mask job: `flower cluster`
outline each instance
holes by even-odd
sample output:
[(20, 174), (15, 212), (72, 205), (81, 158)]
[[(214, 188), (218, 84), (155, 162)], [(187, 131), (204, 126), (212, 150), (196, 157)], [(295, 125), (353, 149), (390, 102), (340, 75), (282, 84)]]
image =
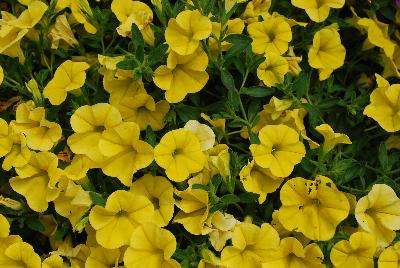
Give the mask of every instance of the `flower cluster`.
[(3, 0), (0, 4), (0, 267), (61, 268), (138, 267), (159, 268), (222, 268), (399, 267), (400, 259), (400, 45), (400, 1), (290, 0), (50, 0)]

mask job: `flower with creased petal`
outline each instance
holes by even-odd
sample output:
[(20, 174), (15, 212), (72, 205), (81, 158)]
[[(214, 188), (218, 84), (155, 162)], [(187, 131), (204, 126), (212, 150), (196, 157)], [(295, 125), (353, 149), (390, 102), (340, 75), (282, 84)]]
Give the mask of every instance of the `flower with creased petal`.
[(342, 8), (345, 4), (345, 0), (291, 0), (292, 5), (299, 8), (304, 9), (307, 14), (312, 21), (317, 22), (322, 22), (328, 18), (329, 14), (331, 8), (338, 9)]
[(212, 31), (212, 26), (211, 22), (209, 18), (204, 16), (197, 10), (184, 10), (177, 15), (176, 19), (173, 18), (168, 21), (168, 25), (165, 31), (165, 38), (167, 43), (171, 49), (175, 52), (180, 55), (190, 55), (194, 53), (198, 48), (200, 44), (200, 41), (205, 39), (209, 37)]
[[(38, 254), (34, 250), (34, 249), (30, 244), (23, 242), (17, 241), (19, 242), (12, 243), (6, 246), (3, 252), (0, 252), (1, 267), (20, 267), (37, 268), (41, 268), (41, 260)], [(0, 251), (2, 251), (1, 247)]]
[(323, 152), (327, 153), (333, 149), (337, 144), (352, 144), (349, 137), (345, 134), (339, 133), (335, 133), (331, 126), (327, 124), (322, 124), (314, 128), (324, 137)]
[(109, 249), (115, 249), (129, 244), (132, 233), (139, 225), (149, 222), (149, 215), (152, 215), (153, 211), (153, 206), (150, 200), (146, 197), (142, 195), (137, 196), (130, 192), (121, 190), (116, 190), (107, 199), (107, 201), (104, 208), (98, 205), (93, 207), (89, 215), (89, 222), (96, 231), (96, 241), (102, 246)]
[(338, 268), (356, 267), (363, 268), (374, 268), (374, 256), (376, 249), (376, 242), (373, 236), (367, 233), (363, 232), (356, 232), (351, 235), (348, 241), (344, 240), (340, 241), (334, 245), (330, 253), (330, 259), (334, 266)]
[(0, 215), (0, 237), (7, 237), (9, 235), (10, 229), (10, 225), (6, 217), (1, 214)]
[(399, 267), (400, 259), (400, 243), (398, 242), (392, 246), (390, 246), (383, 250), (381, 254), (379, 255), (378, 264), (378, 268), (397, 268)]
[(190, 174), (198, 172), (202, 170), (205, 164), (206, 159), (204, 154), (201, 149), (200, 141), (198, 139), (192, 132), (182, 129), (175, 129), (165, 134), (161, 139), (158, 145), (154, 149), (154, 157), (157, 164), (164, 169), (168, 178), (173, 181), (180, 182), (188, 179)]
[(208, 126), (204, 124), (202, 124), (195, 120), (190, 120), (188, 121), (187, 121), (183, 129), (184, 129), (193, 133), (198, 139), (200, 143), (202, 152), (212, 148), (214, 146), (215, 140), (215, 135), (212, 129)]
[(93, 15), (88, 1), (86, 0), (58, 0), (55, 7), (57, 11), (59, 11), (68, 7), (70, 8), (73, 17), (78, 23), (83, 24), (84, 28), (87, 32), (91, 34), (96, 34), (97, 30), (90, 22), (90, 21), (89, 17)]
[(220, 212), (222, 211), (216, 211), (207, 218), (205, 225), (202, 231), (202, 235), (208, 235), (210, 240), (211, 244), (216, 251), (220, 251), (224, 248), (227, 241), (232, 238), (232, 232), (235, 226), (235, 225), (239, 223), (232, 215), (225, 213)]
[(90, 254), (87, 259), (85, 263), (85, 268), (100, 268), (121, 267), (119, 266), (114, 266), (117, 264), (121, 262), (122, 262), (122, 253), (120, 249), (107, 249), (101, 246), (97, 246), (95, 247), (91, 247), (90, 250)]
[(66, 267), (66, 263), (65, 265), (64, 262), (61, 256), (55, 254), (53, 255), (52, 255), (43, 260), (42, 267), (43, 268), (64, 268)]
[(280, 55), (272, 54), (268, 54), (265, 61), (260, 64), (257, 69), (257, 76), (266, 86), (271, 87), (275, 86), (279, 84), (283, 83), (285, 75), (289, 72), (289, 65), (286, 59)]
[(271, 5), (272, 0), (251, 0), (247, 4), (244, 12), (242, 13), (241, 18), (247, 22), (249, 24), (258, 21), (258, 17), (261, 16), (267, 15)]
[(392, 188), (384, 184), (375, 184), (372, 188), (368, 195), (363, 197), (358, 200), (355, 210), (355, 216), (357, 221), (362, 229), (374, 236), (377, 241), (377, 247), (382, 248), (388, 245), (392, 242), (396, 235), (395, 230), (400, 230), (400, 200)]
[(78, 45), (78, 42), (74, 36), (74, 35), (67, 20), (67, 18), (65, 14), (57, 16), (55, 23), (51, 29), (49, 35), (51, 39), (52, 43), (51, 48), (54, 49), (58, 49), (59, 46), (64, 48), (69, 46)]

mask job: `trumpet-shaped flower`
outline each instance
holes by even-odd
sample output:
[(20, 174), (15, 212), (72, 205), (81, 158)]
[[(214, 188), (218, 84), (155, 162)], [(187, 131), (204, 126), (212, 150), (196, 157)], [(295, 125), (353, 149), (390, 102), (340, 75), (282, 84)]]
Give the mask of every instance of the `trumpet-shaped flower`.
[(78, 108), (71, 117), (70, 122), (71, 126), (75, 133), (70, 136), (69, 137), (67, 142), (71, 150), (76, 154), (83, 154), (87, 156), (92, 160), (99, 163), (103, 161), (105, 157), (101, 153), (98, 145), (104, 130), (113, 128), (122, 122), (122, 117), (118, 110), (114, 107), (106, 103), (99, 103), (92, 106), (86, 105)]
[(95, 246), (97, 247), (91, 247), (90, 250), (90, 254), (87, 259), (85, 263), (85, 267), (88, 268), (102, 268), (119, 267), (115, 265), (122, 261), (122, 257), (121, 250), (119, 249), (107, 249), (103, 247), (99, 246)]
[[(31, 157), (31, 152), (28, 147), (26, 143), (26, 139), (25, 135), (21, 134), (16, 134), (12, 126), (9, 126), (9, 139), (10, 137), (13, 143), (11, 149), (8, 153), (6, 153), (3, 161), (2, 168), (7, 171), (8, 171), (13, 167), (21, 167), (27, 164), (29, 161)], [(7, 151), (3, 151), (4, 154)]]
[(60, 215), (64, 217), (68, 218), (74, 228), (90, 208), (92, 204), (89, 194), (89, 192), (84, 191), (82, 187), (69, 180), (64, 177), (59, 183), (58, 187), (61, 191), (58, 197), (54, 200), (54, 204), (56, 212)]
[(108, 197), (104, 208), (97, 205), (93, 207), (89, 215), (89, 222), (96, 231), (96, 241), (102, 246), (109, 249), (115, 249), (129, 244), (131, 235), (136, 227), (149, 221), (149, 215), (152, 215), (153, 211), (153, 207), (151, 202), (147, 197), (140, 195), (137, 196), (130, 192), (121, 190), (117, 190)]
[(379, 256), (378, 263), (378, 268), (397, 268), (399, 267), (400, 259), (400, 243), (397, 243), (392, 246), (388, 247), (384, 250), (382, 252)]
[(29, 102), (20, 104), (17, 109), (16, 114), (16, 120), (13, 120), (10, 124), (13, 129), (15, 133), (23, 133), (26, 137), (26, 142), (28, 147), (34, 150), (47, 151), (51, 149), (54, 145), (61, 138), (62, 134), (61, 126), (57, 123), (46, 120), (45, 115), (45, 110), (43, 107), (39, 107), (35, 108), (33, 102), (29, 100)]
[(340, 133), (335, 133), (331, 126), (327, 124), (318, 125), (315, 129), (324, 137), (323, 152), (327, 153), (333, 149), (337, 144), (352, 144), (348, 136), (344, 134)]
[(165, 125), (164, 118), (168, 112), (170, 107), (169, 102), (162, 100), (156, 103), (151, 95), (144, 93), (139, 93), (122, 98), (116, 94), (112, 93), (114, 94), (110, 94), (110, 104), (116, 107), (120, 112), (124, 121), (134, 122), (138, 124), (141, 130), (145, 130), (149, 125), (153, 131), (158, 131), (162, 129)]
[(340, 241), (334, 245), (331, 251), (330, 255), (330, 259), (334, 266), (338, 268), (356, 267), (363, 268), (374, 268), (374, 262), (373, 258), (376, 250), (376, 242), (373, 236), (367, 233), (363, 232), (356, 232), (351, 235), (348, 241), (344, 240)]
[(101, 153), (106, 156), (106, 160), (101, 163), (101, 167), (104, 173), (109, 176), (117, 177), (124, 185), (131, 186), (133, 174), (137, 172), (137, 171), (150, 165), (154, 159), (153, 148), (146, 142), (139, 140), (140, 132), (139, 126), (133, 122), (124, 122), (111, 129), (107, 129), (103, 132), (98, 145)]
[(172, 259), (171, 258), (176, 249), (176, 240), (173, 234), (169, 231), (152, 224), (145, 224), (147, 225), (142, 225), (135, 229), (132, 235), (129, 246), (124, 255), (124, 263), (127, 268), (144, 267), (152, 268), (167, 267), (180, 267), (179, 263)]
[(171, 180), (179, 182), (186, 180), (191, 173), (195, 173), (200, 171), (203, 169), (206, 159), (204, 153), (202, 152), (200, 143), (197, 137), (192, 132), (182, 129), (177, 129), (169, 132), (164, 135), (154, 150), (154, 157), (157, 164), (165, 170), (167, 177)]
[(270, 170), (267, 168), (263, 168), (256, 164), (254, 160), (243, 167), (240, 173), (240, 179), (244, 187), (247, 192), (251, 192), (259, 194), (258, 202), (261, 203), (265, 202), (267, 194), (275, 192), (279, 187), (283, 181), (283, 178), (277, 177), (271, 174)]
[(202, 151), (205, 151), (212, 148), (214, 146), (215, 140), (215, 135), (212, 129), (208, 126), (204, 124), (202, 124), (195, 120), (191, 120), (187, 121), (184, 127), (184, 129), (193, 133), (198, 139), (200, 143)]
[(255, 163), (261, 167), (270, 169), (272, 175), (279, 177), (285, 177), (290, 175), (293, 170), (295, 165), (298, 164), (305, 155), (305, 148), (302, 142), (300, 142), (298, 133), (293, 129), (285, 125), (281, 124), (279, 125), (270, 125), (266, 126), (259, 131), (259, 137), (261, 144), (254, 144), (250, 145), (250, 150), (253, 156)]
[(166, 178), (159, 176), (152, 176), (151, 174), (147, 174), (134, 182), (133, 181), (130, 191), (137, 195), (144, 195), (152, 202), (154, 211), (154, 216), (153, 222), (157, 225), (161, 227), (167, 226), (173, 216), (174, 210), (174, 206), (175, 200), (173, 194), (174, 190), (172, 185)]
[(6, 121), (4, 119), (0, 118), (0, 157), (2, 157), (6, 155), (11, 151), (13, 144), (13, 140), (10, 134), (10, 128)]
[(312, 21), (317, 22), (322, 22), (328, 18), (329, 14), (331, 8), (338, 9), (342, 8), (345, 4), (345, 0), (291, 0), (292, 5), (299, 8), (304, 9), (307, 14)]
[(257, 22), (259, 16), (263, 16), (267, 15), (271, 5), (272, 0), (252, 0), (247, 3), (244, 13), (242, 13), (241, 18), (243, 19), (249, 24), (253, 22)]
[(280, 197), (282, 204), (278, 214), (279, 222), (289, 231), (295, 230), (302, 233), (309, 239), (321, 241), (326, 241), (332, 238), (335, 233), (337, 225), (348, 216), (350, 208), (349, 202), (345, 194), (339, 191), (334, 184), (329, 178), (322, 176), (318, 176), (313, 180), (307, 180), (299, 177), (291, 179), (284, 184), (280, 192)]
[(25, 197), (30, 208), (35, 211), (42, 212), (46, 210), (48, 206), (48, 202), (55, 200), (58, 196), (60, 191), (55, 187), (61, 175), (62, 171), (57, 168), (58, 164), (58, 157), (52, 153), (46, 152), (40, 152), (38, 153), (33, 153), (28, 164), (22, 167), (19, 167), (15, 169), (18, 176), (14, 177), (10, 179), (10, 184), (13, 190)]
[(173, 222), (181, 223), (185, 229), (192, 234), (196, 235), (200, 235), (202, 232), (204, 224), (208, 217), (209, 201), (208, 194), (205, 190), (188, 188), (185, 190), (177, 193), (178, 197), (182, 200), (177, 201), (176, 205), (181, 211), (174, 217)]
[(265, 61), (260, 64), (257, 69), (257, 75), (260, 80), (262, 80), (265, 85), (269, 87), (272, 87), (277, 85), (283, 83), (285, 75), (289, 70), (289, 66), (288, 62), (284, 57), (274, 54), (268, 54)]
[[(41, 260), (38, 254), (34, 251), (33, 247), (29, 244), (24, 242), (16, 242), (9, 245), (5, 248), (4, 253), (0, 252), (0, 258), (1, 262), (0, 265), (3, 267), (22, 267), (37, 268), (41, 268)], [(1, 252), (1, 246), (0, 249)]]
[(355, 216), (361, 228), (365, 231), (373, 235), (377, 241), (379, 248), (385, 247), (392, 242), (396, 235), (395, 230), (400, 230), (400, 200), (392, 188), (384, 184), (375, 184), (372, 188), (368, 195), (358, 200), (355, 210)]
[(176, 103), (182, 101), (188, 93), (195, 93), (201, 90), (206, 84), (209, 78), (209, 76), (206, 70), (208, 63), (208, 58), (205, 52), (200, 48), (189, 55), (182, 56), (172, 51), (168, 54), (167, 65), (163, 65), (157, 68), (154, 73), (154, 83), (163, 90), (166, 91), (165, 96), (166, 100), (170, 103)]
[(85, 81), (86, 77), (86, 71), (91, 66), (85, 62), (72, 62), (71, 60), (67, 60), (58, 67), (55, 73), (53, 78), (46, 86), (43, 91), (44, 97), (48, 99), (52, 105), (59, 105), (64, 102), (67, 96), (67, 92), (71, 91), (76, 90), (82, 87)]
[(58, 0), (55, 7), (57, 11), (59, 11), (65, 8), (69, 7), (71, 11), (73, 17), (78, 23), (83, 24), (84, 28), (87, 32), (91, 34), (95, 34), (98, 30), (91, 24), (89, 20), (88, 15), (92, 15), (92, 11), (87, 0)]
[(197, 10), (185, 10), (177, 15), (176, 19), (173, 18), (168, 21), (168, 25), (165, 31), (165, 38), (167, 43), (171, 49), (175, 52), (180, 55), (190, 55), (194, 53), (198, 48), (201, 40), (203, 40), (209, 37), (212, 31), (212, 24), (209, 18), (204, 16)]
[(372, 118), (377, 121), (382, 128), (388, 132), (395, 132), (400, 130), (400, 84), (389, 85), (389, 82), (379, 75), (375, 74), (378, 86), (370, 95), (370, 103), (364, 110), (364, 114)]
[(208, 168), (210, 172), (210, 178), (217, 174), (221, 175), (224, 180), (229, 180), (231, 176), (230, 167), (230, 160), (229, 147), (225, 144), (219, 144), (211, 148), (206, 151), (208, 158), (208, 160), (206, 166), (208, 163)]
[(10, 225), (6, 217), (1, 214), (0, 215), (0, 238), (8, 236), (10, 231)]
[(313, 45), (309, 50), (308, 57), (308, 61), (311, 67), (315, 68), (319, 70), (319, 78), (321, 81), (327, 79), (333, 71), (341, 67), (344, 63), (346, 52), (345, 47), (341, 43), (341, 39), (337, 29), (333, 25), (322, 29), (315, 34), (313, 40)]
[(228, 246), (224, 248), (221, 254), (221, 263), (228, 268), (246, 268), (261, 267), (262, 260), (273, 250), (279, 246), (279, 236), (275, 229), (270, 224), (264, 223), (259, 227), (250, 223), (242, 223), (236, 225), (233, 231), (232, 240), (232, 246)]
[(292, 38), (292, 34), (290, 25), (281, 17), (273, 17), (261, 22), (255, 22), (248, 25), (247, 30), (249, 34), (253, 41), (252, 44), (252, 49), (254, 53), (259, 54), (274, 54), (281, 55), (285, 53), (288, 49), (288, 45)]
[(61, 256), (57, 255), (51, 255), (51, 256), (44, 259), (42, 264), (42, 268), (64, 268), (66, 264), (64, 264), (64, 262)]
[[(218, 49), (218, 40), (221, 36), (221, 32), (224, 32), (224, 37), (226, 37), (233, 34), (241, 34), (243, 31), (245, 27), (244, 22), (243, 20), (239, 18), (235, 18), (235, 19), (228, 20), (224, 28), (225, 29), (221, 29), (221, 23), (217, 22), (212, 22), (212, 33), (213, 33), (212, 37), (208, 40), (210, 47), (210, 49), (215, 53)], [(221, 51), (225, 51), (229, 50), (232, 45), (232, 44), (226, 41), (222, 41), (221, 44)]]
[(308, 245), (304, 247), (296, 238), (292, 237), (288, 237), (281, 240), (278, 249), (274, 251), (270, 254), (264, 259), (262, 264), (262, 268), (273, 268), (277, 267), (294, 268), (322, 268), (327, 266), (322, 263), (324, 256), (321, 250), (317, 244), (313, 243)]
[(121, 23), (117, 29), (117, 31), (121, 36), (125, 37), (131, 35), (131, 30), (132, 24), (136, 24), (141, 32), (144, 39), (147, 44), (154, 46), (155, 37), (151, 25), (153, 18), (153, 13), (150, 7), (144, 3), (139, 1), (127, 0), (114, 0), (111, 5), (111, 9), (112, 11), (120, 22)]
[(233, 230), (235, 225), (239, 223), (232, 215), (225, 213), (225, 214), (218, 210), (208, 217), (202, 232), (203, 235), (208, 234), (211, 244), (216, 251), (220, 251), (224, 248), (227, 241), (232, 238)]
[(51, 48), (54, 49), (58, 49), (58, 47), (68, 48), (69, 46), (78, 45), (78, 42), (75, 37), (68, 22), (67, 18), (65, 14), (57, 16), (55, 23), (51, 29), (49, 35), (51, 39), (52, 43)]

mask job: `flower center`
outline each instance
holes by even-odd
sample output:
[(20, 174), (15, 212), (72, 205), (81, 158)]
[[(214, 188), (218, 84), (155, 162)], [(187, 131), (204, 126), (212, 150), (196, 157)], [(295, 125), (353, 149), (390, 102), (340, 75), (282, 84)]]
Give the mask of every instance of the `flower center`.
[(105, 130), (105, 126), (95, 126), (94, 128), (94, 132), (103, 132)]
[(122, 210), (116, 213), (118, 214), (114, 215), (119, 218), (122, 217), (127, 217), (128, 215), (129, 214), (125, 211)]
[(155, 210), (161, 209), (160, 208), (159, 199), (155, 197), (151, 197), (153, 198), (150, 198), (150, 200), (152, 203)]

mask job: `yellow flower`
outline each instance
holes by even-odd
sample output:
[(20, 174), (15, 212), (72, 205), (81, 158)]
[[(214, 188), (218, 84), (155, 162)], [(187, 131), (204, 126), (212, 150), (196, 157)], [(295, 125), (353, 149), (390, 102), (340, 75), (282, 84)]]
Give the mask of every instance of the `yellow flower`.
[(137, 196), (130, 192), (121, 190), (117, 190), (108, 197), (104, 208), (97, 205), (93, 207), (89, 215), (89, 222), (96, 231), (96, 241), (102, 246), (109, 249), (114, 249), (129, 244), (130, 238), (135, 228), (141, 224), (149, 222), (149, 215), (152, 215), (153, 211), (153, 206), (149, 199), (144, 196), (139, 195)]
[(10, 231), (10, 225), (6, 217), (1, 214), (0, 215), (0, 238), (8, 236)]
[(208, 58), (205, 52), (200, 47), (198, 50), (193, 52), (193, 54), (182, 56), (172, 51), (168, 54), (167, 65), (162, 65), (155, 70), (154, 75), (154, 83), (161, 89), (166, 91), (165, 96), (166, 100), (170, 103), (176, 103), (182, 101), (188, 93), (195, 93), (200, 91), (206, 84), (209, 78), (209, 76), (206, 70), (208, 63)]
[(284, 228), (282, 224), (280, 223), (279, 218), (279, 212), (278, 210), (274, 210), (272, 214), (272, 217), (271, 224), (278, 233), (281, 238), (289, 237), (293, 237), (300, 241), (302, 245), (307, 245), (312, 240), (302, 235), (304, 234), (294, 231), (290, 231)]
[(317, 22), (322, 22), (327, 19), (328, 16), (331, 8), (338, 9), (342, 8), (345, 4), (345, 0), (291, 0), (292, 5), (299, 8), (304, 9), (307, 14), (312, 21)]
[(395, 230), (400, 230), (400, 200), (392, 188), (384, 184), (375, 184), (372, 188), (368, 195), (358, 200), (355, 210), (355, 216), (360, 226), (363, 230), (372, 234), (377, 241), (378, 247), (381, 248), (388, 245), (392, 242), (396, 235)]
[(285, 53), (288, 49), (288, 45), (292, 38), (292, 34), (290, 26), (282, 17), (272, 17), (267, 20), (260, 22), (254, 22), (247, 26), (247, 30), (249, 34), (253, 41), (252, 44), (252, 49), (254, 53), (259, 54), (274, 54), (281, 55)]
[(232, 238), (233, 230), (235, 226), (238, 222), (232, 215), (225, 213), (225, 214), (219, 211), (212, 213), (208, 218), (202, 231), (202, 235), (208, 235), (210, 240), (211, 244), (216, 251), (220, 251), (224, 248), (227, 241)]
[(204, 124), (202, 124), (195, 120), (190, 120), (188, 121), (187, 121), (183, 129), (192, 132), (198, 139), (200, 143), (201, 149), (203, 151), (210, 149), (214, 146), (215, 140), (215, 135), (212, 129), (208, 126)]
[(363, 232), (356, 232), (350, 236), (349, 240), (343, 240), (335, 244), (332, 249), (330, 255), (330, 259), (334, 266), (334, 267), (343, 268), (351, 267), (374, 268), (374, 262), (373, 258), (376, 250), (376, 242), (373, 236)]
[(224, 248), (221, 254), (221, 263), (228, 268), (250, 268), (261, 267), (262, 260), (266, 257), (268, 253), (275, 249), (279, 246), (279, 236), (275, 229), (270, 224), (264, 223), (259, 227), (250, 223), (241, 223), (236, 225), (233, 231), (232, 242), (232, 246), (228, 246)]
[(4, 119), (0, 118), (0, 157), (2, 157), (6, 155), (11, 151), (13, 144), (13, 140), (10, 134), (10, 128), (6, 121)]
[(90, 250), (90, 254), (87, 259), (85, 263), (85, 267), (88, 268), (101, 268), (120, 267), (116, 265), (122, 261), (122, 257), (121, 250), (119, 249), (107, 249), (100, 246), (95, 246), (97, 247), (91, 247)]
[(51, 27), (49, 35), (51, 39), (52, 44), (51, 47), (53, 49), (58, 49), (59, 46), (65, 48), (69, 46), (78, 45), (78, 42), (74, 36), (74, 35), (67, 20), (67, 18), (65, 14), (58, 16), (54, 25)]
[(17, 134), (22, 133), (26, 136), (26, 142), (28, 147), (34, 150), (49, 151), (60, 139), (62, 135), (62, 130), (60, 125), (54, 122), (46, 121), (45, 114), (46, 110), (42, 107), (35, 108), (33, 102), (29, 100), (29, 102), (20, 104), (17, 108), (16, 115), (16, 120), (14, 120), (9, 124)]
[[(218, 40), (220, 37), (222, 32), (224, 31), (224, 37), (226, 37), (233, 34), (241, 34), (243, 31), (245, 26), (243, 21), (239, 18), (234, 18), (236, 19), (229, 19), (225, 25), (224, 29), (221, 29), (221, 23), (219, 22), (212, 22), (212, 29), (213, 37), (208, 40), (210, 48), (215, 53), (218, 49)], [(226, 41), (222, 41), (221, 44), (221, 51), (225, 51), (229, 50), (232, 45), (232, 44)]]
[(293, 47), (289, 47), (289, 51), (285, 57), (285, 59), (287, 60), (289, 67), (289, 71), (287, 72), (293, 76), (298, 76), (302, 70), (299, 64), (302, 60), (302, 57), (299, 57), (294, 54)]
[(315, 68), (319, 70), (319, 78), (321, 81), (327, 79), (333, 71), (341, 67), (344, 63), (346, 52), (345, 47), (341, 43), (341, 39), (337, 29), (336, 30), (334, 25), (323, 29), (315, 33), (313, 40), (313, 45), (309, 50), (308, 57), (308, 61), (311, 67)]
[(212, 25), (210, 19), (204, 16), (197, 10), (186, 10), (181, 12), (177, 15), (176, 19), (172, 18), (168, 21), (168, 25), (165, 31), (165, 38), (167, 43), (171, 49), (175, 52), (180, 55), (189, 55), (194, 53), (198, 48), (201, 40), (203, 40), (209, 37), (212, 31)]
[(199, 263), (197, 267), (198, 268), (227, 268), (224, 266), (222, 266), (220, 258), (216, 257), (214, 253), (210, 250), (206, 249), (202, 249), (201, 254), (202, 258)]
[(212, 126), (218, 129), (223, 133), (225, 132), (225, 127), (226, 119), (212, 119), (207, 115), (203, 113), (201, 113), (201, 117), (206, 121)]
[(7, 171), (8, 171), (13, 167), (21, 167), (27, 164), (29, 161), (31, 157), (31, 152), (27, 146), (26, 143), (26, 139), (25, 135), (21, 134), (16, 134), (10, 125), (9, 130), (9, 134), (13, 142), (13, 144), (11, 150), (6, 154), (4, 159), (3, 161), (2, 168)]
[(18, 18), (9, 13), (2, 11), (2, 25), (0, 31), (0, 54), (6, 55), (12, 57), (18, 57), (20, 63), (24, 63), (25, 57), (20, 45), (22, 39), (41, 19), (48, 7), (46, 4), (40, 1), (33, 1), (28, 5), (27, 9), (22, 12)]
[(246, 20), (247, 23), (250, 23), (258, 21), (258, 17), (260, 16), (267, 15), (270, 7), (271, 5), (272, 0), (251, 0), (247, 5), (245, 11), (242, 13), (241, 18), (245, 20)]
[[(6, 247), (3, 254), (0, 252), (1, 267), (22, 267), (37, 268), (41, 268), (41, 260), (38, 254), (36, 254), (33, 248), (30, 244), (23, 242), (14, 242), (9, 245), (5, 245)], [(1, 246), (0, 249), (1, 252)]]
[(224, 0), (225, 2), (225, 8), (226, 12), (228, 12), (237, 4), (246, 2), (248, 0)]
[(178, 197), (182, 200), (177, 201), (176, 205), (181, 211), (174, 217), (173, 222), (181, 223), (186, 230), (190, 233), (196, 235), (200, 235), (202, 232), (204, 224), (208, 217), (209, 201), (208, 194), (205, 190), (188, 188), (185, 190), (177, 193)]
[(175, 201), (173, 195), (174, 192), (172, 184), (165, 178), (160, 176), (152, 176), (151, 174), (147, 174), (134, 182), (133, 181), (130, 191), (137, 195), (144, 195), (152, 202), (154, 210), (153, 222), (157, 225), (161, 227), (167, 226), (173, 216), (174, 210), (174, 205)]
[(18, 176), (14, 177), (10, 179), (10, 184), (13, 190), (25, 197), (30, 208), (35, 211), (42, 212), (46, 210), (48, 206), (48, 202), (55, 200), (59, 194), (59, 190), (55, 186), (61, 175), (61, 170), (57, 168), (58, 162), (57, 156), (52, 153), (46, 152), (41, 152), (37, 153), (33, 153), (28, 164), (24, 166), (15, 169)]
[(260, 64), (257, 69), (257, 75), (260, 80), (262, 80), (265, 85), (269, 87), (272, 87), (277, 85), (283, 83), (285, 74), (289, 72), (289, 65), (287, 61), (284, 57), (274, 54), (268, 54), (265, 61)]
[(397, 243), (387, 248), (379, 255), (378, 264), (378, 268), (397, 268), (399, 267), (400, 259), (400, 243)]
[(4, 79), (4, 72), (2, 66), (0, 66), (0, 85), (1, 85)]
[(176, 240), (173, 234), (169, 231), (161, 228), (153, 224), (146, 224), (140, 226), (133, 231), (130, 244), (124, 255), (124, 263), (127, 268), (143, 267), (154, 268), (166, 267), (171, 268), (175, 267), (176, 268), (181, 267), (178, 262), (172, 259), (171, 258), (176, 249)]
[(270, 170), (266, 168), (263, 168), (256, 164), (253, 160), (243, 167), (239, 174), (240, 175), (240, 179), (244, 187), (247, 192), (252, 192), (260, 195), (258, 199), (259, 204), (265, 202), (267, 194), (275, 192), (279, 187), (283, 181), (283, 179), (275, 176), (271, 174)]
[(206, 165), (208, 164), (207, 170), (208, 168), (210, 172), (210, 178), (217, 174), (221, 175), (224, 180), (229, 180), (231, 176), (230, 167), (230, 160), (229, 147), (225, 144), (219, 144), (206, 151), (208, 158)]
[(82, 87), (85, 82), (86, 76), (86, 71), (91, 66), (85, 62), (72, 62), (71, 60), (67, 60), (60, 65), (57, 69), (52, 80), (48, 82), (48, 83), (44, 89), (43, 92), (44, 97), (48, 99), (52, 105), (59, 105), (64, 102), (67, 96), (67, 92), (79, 89)]
[(313, 240), (326, 241), (332, 238), (335, 233), (336, 226), (348, 216), (350, 208), (349, 202), (344, 193), (340, 192), (329, 178), (322, 176), (316, 176), (315, 180), (308, 180), (299, 177), (291, 179), (282, 186), (280, 193), (280, 197), (282, 204), (278, 214), (280, 223), (289, 231), (295, 230), (302, 233), (308, 238)]
[(321, 250), (317, 244), (313, 243), (308, 245), (304, 247), (296, 238), (292, 237), (288, 237), (281, 240), (278, 248), (266, 257), (262, 264), (262, 268), (273, 268), (277, 267), (294, 268), (322, 268), (327, 266), (322, 263), (324, 256)]
[(205, 156), (201, 149), (200, 143), (197, 137), (192, 132), (182, 129), (177, 129), (169, 132), (164, 135), (154, 150), (154, 157), (156, 162), (160, 167), (164, 168), (167, 176), (170, 180), (178, 182), (186, 180), (191, 173), (195, 173), (200, 171), (203, 169), (205, 162)]
[[(153, 148), (146, 142), (139, 140), (140, 132), (139, 126), (133, 122), (124, 122), (111, 129), (104, 130), (99, 141), (98, 147), (100, 151), (107, 158), (101, 164), (101, 168), (106, 175), (118, 178), (125, 186), (131, 186), (133, 174), (137, 172), (137, 171), (150, 165), (154, 159)], [(131, 163), (128, 166), (127, 163)]]
[(152, 96), (146, 93), (141, 93), (133, 94), (123, 98), (120, 98), (120, 95), (115, 93), (110, 94), (110, 104), (117, 108), (121, 112), (122, 117), (125, 121), (134, 122), (138, 124), (141, 130), (145, 130), (149, 125), (153, 131), (158, 131), (165, 127), (164, 117), (168, 113), (170, 106), (168, 102), (164, 100), (162, 100), (156, 103), (155, 102)]
[(281, 125), (269, 125), (262, 128), (259, 133), (259, 137), (261, 144), (254, 144), (250, 145), (250, 150), (253, 156), (255, 163), (261, 167), (270, 169), (272, 175), (279, 177), (286, 177), (290, 175), (293, 170), (295, 165), (301, 162), (301, 160), (305, 155), (305, 148), (302, 142), (300, 142), (298, 133), (293, 129), (285, 125), (279, 124)]
[(378, 86), (370, 95), (370, 104), (364, 108), (364, 114), (376, 120), (383, 129), (388, 132), (395, 132), (400, 130), (400, 84), (389, 85), (389, 82), (379, 75), (375, 74)]
[(57, 255), (51, 255), (51, 256), (45, 259), (42, 264), (42, 268), (65, 268), (65, 265), (61, 256)]
[(39, 103), (44, 103), (43, 97), (38, 84), (34, 78), (33, 78), (26, 83), (25, 84), (26, 89), (32, 94), (33, 99), (34, 103), (38, 104)]
[(106, 103), (99, 103), (91, 106), (87, 105), (78, 108), (71, 117), (70, 122), (71, 126), (75, 133), (70, 136), (69, 137), (67, 142), (71, 150), (76, 154), (83, 154), (87, 156), (92, 160), (96, 162), (100, 162), (104, 160), (104, 156), (102, 155), (98, 146), (100, 140), (103, 132), (107, 129), (110, 129), (118, 125), (122, 122), (122, 118), (118, 110), (114, 107)]
[(155, 39), (153, 29), (152, 31), (151, 25), (153, 18), (153, 13), (150, 7), (144, 3), (139, 1), (125, 0), (114, 0), (111, 5), (111, 9), (121, 23), (117, 29), (118, 34), (124, 37), (131, 35), (131, 28), (132, 24), (136, 24), (141, 32), (144, 39), (147, 44), (154, 46)]
[[(129, 84), (135, 81), (131, 79), (127, 80), (127, 78), (132, 78), (132, 71), (124, 70), (117, 68), (117, 64), (125, 59), (125, 56), (117, 56), (111, 57), (98, 54), (98, 61), (101, 66), (98, 70), (99, 73), (104, 76), (103, 81), (103, 85), (106, 91), (110, 92), (113, 90), (109, 88), (109, 84), (111, 84), (111, 88), (114, 81), (121, 82), (125, 82)], [(139, 79), (137, 82), (141, 82)]]
[(65, 178), (59, 182), (58, 187), (61, 191), (58, 197), (54, 200), (54, 204), (56, 212), (60, 215), (69, 219), (74, 229), (77, 224), (90, 208), (92, 204), (90, 197), (88, 192), (84, 191), (82, 187), (76, 184), (72, 181)]
[(90, 159), (85, 155), (82, 155), (76, 154), (68, 166), (66, 166), (64, 170), (64, 174), (68, 179), (76, 181), (83, 179), (86, 176), (89, 169), (98, 167), (98, 165), (96, 164)]
[(56, 10), (59, 11), (65, 8), (69, 7), (72, 13), (73, 18), (79, 23), (83, 25), (86, 31), (91, 34), (96, 34), (97, 30), (89, 21), (88, 16), (92, 15), (92, 13), (91, 9), (87, 0), (58, 0), (56, 3)]
[(352, 144), (352, 143), (347, 135), (340, 133), (335, 133), (331, 126), (327, 124), (322, 124), (314, 128), (324, 137), (323, 152), (327, 153), (333, 149), (337, 144)]

